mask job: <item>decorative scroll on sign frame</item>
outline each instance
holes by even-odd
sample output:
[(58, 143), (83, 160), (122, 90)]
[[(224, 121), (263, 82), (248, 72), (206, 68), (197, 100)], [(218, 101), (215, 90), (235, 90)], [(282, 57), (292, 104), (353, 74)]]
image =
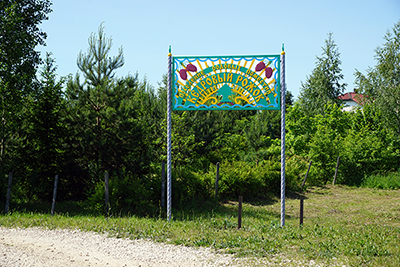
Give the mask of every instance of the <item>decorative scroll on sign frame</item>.
[(173, 57), (172, 77), (173, 83), (172, 106), (173, 110), (280, 110), (280, 55), (263, 55), (261, 56), (235, 56), (213, 57), (187, 57), (181, 56)]

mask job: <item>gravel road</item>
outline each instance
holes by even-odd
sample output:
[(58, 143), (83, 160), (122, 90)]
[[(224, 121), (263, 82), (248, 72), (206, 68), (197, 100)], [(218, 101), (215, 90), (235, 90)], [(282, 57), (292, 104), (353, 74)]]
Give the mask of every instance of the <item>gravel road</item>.
[(76, 230), (47, 230), (39, 228), (17, 229), (11, 229), (0, 227), (0, 266), (5, 267), (28, 266), (32, 267), (57, 266), (77, 266), (81, 267), (90, 266), (126, 266), (145, 267), (150, 266), (154, 267), (159, 266), (262, 266), (270, 264), (254, 259), (238, 259), (230, 255), (214, 253), (211, 249), (201, 248), (193, 248), (156, 243), (145, 240), (136, 240), (109, 238), (104, 235)]

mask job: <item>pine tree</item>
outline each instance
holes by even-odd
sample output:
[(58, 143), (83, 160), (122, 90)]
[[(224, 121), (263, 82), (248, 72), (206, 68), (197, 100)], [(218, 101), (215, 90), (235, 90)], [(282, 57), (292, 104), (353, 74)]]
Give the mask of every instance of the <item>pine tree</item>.
[[(82, 85), (78, 73), (73, 80), (71, 76), (67, 85), (67, 97), (70, 99), (71, 109), (78, 108), (80, 114), (71, 113), (73, 123), (77, 124), (76, 126), (81, 128), (86, 149), (89, 156), (89, 161), (93, 161), (95, 165), (94, 170), (96, 172), (100, 169), (106, 170), (106, 166), (102, 161), (104, 156), (102, 152), (103, 136), (106, 132), (104, 128), (101, 124), (101, 120), (106, 116), (107, 110), (115, 99), (114, 94), (115, 94), (116, 80), (114, 79), (115, 71), (119, 68), (123, 66), (124, 62), (122, 47), (119, 48), (117, 56), (113, 57), (108, 56), (112, 46), (112, 39), (105, 36), (103, 23), (98, 27), (98, 35), (92, 33), (88, 40), (89, 46), (87, 53), (80, 52), (77, 59), (77, 65), (79, 69), (83, 74), (84, 80)], [(105, 124), (110, 122), (103, 122)]]
[(84, 83), (80, 82), (80, 76), (76, 75), (74, 80), (71, 76), (67, 85), (66, 96), (68, 104), (67, 108), (69, 125), (73, 132), (70, 145), (76, 153), (75, 162), (83, 169), (87, 170), (91, 182), (95, 182), (102, 173), (122, 170), (139, 175), (147, 171), (151, 152), (149, 145), (152, 137), (150, 133), (153, 129), (151, 124), (154, 119), (152, 113), (154, 108), (152, 104), (155, 98), (151, 87), (146, 80), (139, 81), (138, 74), (120, 78), (115, 77), (116, 70), (124, 65), (124, 60), (122, 48), (119, 49), (117, 55), (113, 57), (109, 56), (112, 45), (112, 38), (106, 38), (103, 25), (99, 26), (98, 35), (92, 34), (89, 39), (89, 48), (87, 54), (80, 52), (77, 61), (78, 68), (83, 73)]
[(108, 95), (112, 86), (113, 79), (115, 74), (115, 70), (123, 66), (124, 62), (122, 47), (118, 49), (118, 55), (112, 58), (108, 56), (112, 46), (112, 38), (106, 38), (103, 25), (100, 25), (98, 32), (98, 36), (92, 34), (89, 39), (89, 45), (88, 54), (83, 54), (81, 50), (78, 56), (77, 63), (78, 68), (82, 71), (85, 79), (86, 90), (82, 91), (84, 97), (93, 110), (97, 113), (96, 120), (96, 125), (99, 125), (100, 121), (100, 111), (107, 105)]
[(311, 75), (307, 78), (306, 82), (301, 84), (301, 89), (298, 102), (301, 108), (305, 113), (306, 115), (311, 116), (324, 113), (324, 106), (329, 103), (335, 103), (338, 105), (342, 104), (338, 97), (345, 91), (346, 84), (341, 82), (344, 76), (341, 72), (340, 64), (341, 66), (340, 54), (333, 38), (333, 34), (329, 32), (328, 37), (325, 41), (325, 45), (322, 49), (322, 53), (321, 57), (317, 57), (315, 67)]
[(63, 103), (62, 90), (65, 79), (63, 78), (57, 80), (55, 61), (48, 52), (42, 69), (38, 88), (33, 96), (27, 102), (29, 107), (25, 113), (25, 119), (26, 126), (24, 130), (25, 145), (19, 147), (18, 151), (20, 156), (19, 165), (24, 165), (26, 173), (23, 179), (27, 179), (26, 186), (28, 186), (27, 191), (30, 199), (51, 200), (51, 193), (55, 175), (60, 174), (64, 151), (63, 145), (66, 135), (66, 130), (63, 124)]

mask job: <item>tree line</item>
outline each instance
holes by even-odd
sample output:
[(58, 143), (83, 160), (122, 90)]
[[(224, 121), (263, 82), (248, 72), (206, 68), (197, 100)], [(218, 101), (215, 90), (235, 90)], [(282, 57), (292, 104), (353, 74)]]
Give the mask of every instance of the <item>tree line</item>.
[[(2, 178), (0, 193), (4, 197), (7, 186), (6, 175), (12, 170), (16, 185), (13, 189), (13, 197), (19, 202), (42, 202), (51, 200), (53, 182), (56, 174), (60, 176), (58, 200), (87, 201), (93, 209), (101, 210), (104, 202), (104, 172), (110, 173), (111, 207), (115, 210), (131, 211), (140, 214), (149, 214), (159, 209), (161, 181), (161, 162), (166, 159), (167, 76), (163, 76), (157, 88), (149, 84), (146, 79), (139, 80), (139, 74), (117, 77), (117, 70), (125, 63), (122, 47), (115, 56), (111, 55), (112, 39), (106, 36), (103, 25), (89, 37), (89, 47), (86, 53), (81, 51), (77, 58), (78, 75), (58, 78), (56, 62), (48, 52), (42, 60), (34, 47), (44, 44), (47, 35), (36, 27), (51, 13), (51, 3), (47, 0), (15, 0), (0, 2), (0, 114), (1, 118), (0, 141), (0, 174)], [(400, 159), (400, 84), (400, 21), (384, 37), (385, 43), (376, 50), (376, 66), (372, 67), (364, 74), (357, 70), (355, 74), (358, 93), (363, 95), (363, 107), (350, 112), (343, 112), (339, 97), (346, 89), (340, 67), (340, 54), (332, 33), (328, 34), (320, 56), (316, 58), (315, 68), (302, 84), (299, 98), (295, 101), (289, 91), (286, 98), (287, 120), (287, 187), (291, 190), (299, 190), (310, 160), (314, 162), (307, 181), (307, 185), (323, 185), (332, 179), (337, 157), (341, 157), (337, 182), (349, 185), (360, 185), (367, 174), (398, 171)], [(215, 111), (173, 112), (172, 120), (173, 205), (177, 206), (198, 201), (213, 200), (216, 163), (221, 162), (220, 199), (235, 198), (241, 193), (249, 199), (263, 198), (266, 194), (280, 192), (280, 111)]]

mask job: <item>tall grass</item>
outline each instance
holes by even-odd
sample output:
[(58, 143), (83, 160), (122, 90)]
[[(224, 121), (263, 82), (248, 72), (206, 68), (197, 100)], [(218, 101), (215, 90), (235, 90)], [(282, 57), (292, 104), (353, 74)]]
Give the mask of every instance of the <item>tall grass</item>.
[(385, 189), (389, 189), (393, 190), (396, 189), (400, 189), (400, 168), (399, 171), (386, 174), (382, 174), (367, 176), (364, 180), (362, 184), (363, 187), (370, 188)]

